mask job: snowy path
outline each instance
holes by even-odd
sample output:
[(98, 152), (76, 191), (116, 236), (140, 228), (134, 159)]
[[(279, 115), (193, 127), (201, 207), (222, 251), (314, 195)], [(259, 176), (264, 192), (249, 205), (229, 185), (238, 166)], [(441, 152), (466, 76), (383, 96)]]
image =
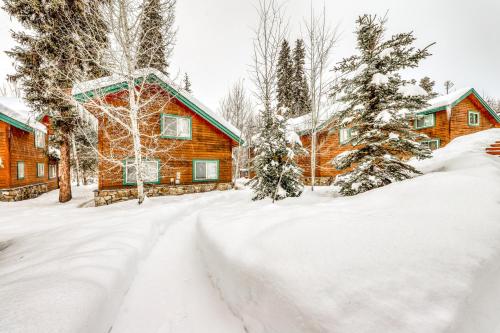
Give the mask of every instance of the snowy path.
[[(167, 229), (158, 241), (152, 252), (140, 268), (136, 278), (126, 296), (111, 332), (115, 333), (148, 332), (164, 332), (187, 333), (195, 332), (214, 333), (235, 333), (244, 332), (241, 322), (231, 313), (212, 285), (208, 276), (196, 245), (196, 219), (199, 209), (194, 208), (195, 204), (183, 211), (192, 211), (189, 215), (177, 221)], [(195, 202), (202, 205), (195, 206), (207, 207), (207, 201), (215, 201), (215, 198), (198, 198)]]

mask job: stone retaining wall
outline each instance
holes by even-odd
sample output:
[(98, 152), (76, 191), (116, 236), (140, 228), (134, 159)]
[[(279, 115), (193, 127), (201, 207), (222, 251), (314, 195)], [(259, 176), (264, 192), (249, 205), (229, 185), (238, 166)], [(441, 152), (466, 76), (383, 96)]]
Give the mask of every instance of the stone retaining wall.
[(44, 193), (48, 192), (48, 183), (38, 183), (40, 184), (35, 184), (19, 187), (7, 189), (0, 189), (0, 201), (7, 201), (9, 202), (18, 201), (35, 198)]
[[(318, 186), (328, 186), (332, 184), (334, 182), (335, 178), (336, 177), (315, 177), (315, 185)], [(311, 185), (311, 178), (309, 177), (304, 177), (304, 184), (307, 185)]]
[[(145, 185), (145, 193), (148, 197), (152, 197), (174, 195), (180, 195), (184, 194), (206, 192), (216, 190), (228, 190), (233, 187), (231, 183), (199, 183), (201, 184), (183, 185)], [(108, 205), (113, 203), (137, 198), (137, 188), (123, 188), (119, 189), (94, 190), (94, 197), (95, 207), (99, 206)]]

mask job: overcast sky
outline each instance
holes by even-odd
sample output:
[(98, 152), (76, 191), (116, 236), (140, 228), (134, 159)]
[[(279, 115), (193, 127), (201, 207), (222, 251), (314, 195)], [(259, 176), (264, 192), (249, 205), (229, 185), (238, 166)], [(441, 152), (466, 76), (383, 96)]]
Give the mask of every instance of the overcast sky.
[[(437, 90), (441, 93), (444, 80), (451, 79), (457, 88), (471, 85), (484, 95), (500, 97), (500, 0), (455, 1), (451, 0), (352, 0), (348, 1), (328, 0), (313, 0), (312, 5), (318, 10), (326, 3), (327, 17), (332, 26), (338, 26), (341, 37), (332, 55), (334, 62), (355, 52), (354, 22), (358, 15), (365, 13), (384, 14), (388, 11), (388, 34), (413, 30), (419, 47), (434, 42), (438, 43), (431, 49), (433, 56), (423, 61), (419, 69), (411, 73), (417, 79), (426, 75), (437, 81)], [(177, 23), (178, 29), (177, 42), (171, 62), (174, 73), (188, 72), (191, 78), (194, 95), (214, 110), (232, 83), (241, 78), (245, 78), (247, 88), (252, 89), (249, 72), (251, 61), (253, 29), (257, 24), (255, 7), (256, 0), (177, 0)], [(302, 0), (289, 0), (284, 3), (290, 21), (290, 41), (300, 37), (305, 16), (309, 14), (310, 2)], [(13, 24), (3, 11), (0, 16), (0, 50), (5, 51), (14, 45), (8, 33)], [(0, 77), (13, 71), (10, 59), (2, 52), (0, 56)]]

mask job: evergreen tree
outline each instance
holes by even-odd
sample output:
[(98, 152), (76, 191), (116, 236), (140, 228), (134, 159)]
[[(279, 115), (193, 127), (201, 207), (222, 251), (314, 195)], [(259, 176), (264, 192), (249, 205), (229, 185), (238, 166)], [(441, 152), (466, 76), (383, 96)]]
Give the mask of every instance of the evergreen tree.
[(291, 56), (291, 52), (290, 47), (288, 42), (285, 38), (281, 45), (280, 51), (278, 59), (277, 70), (277, 93), (278, 107), (284, 107), (290, 109), (293, 103), (293, 64)]
[(259, 200), (269, 197), (274, 201), (283, 199), (287, 197), (296, 197), (300, 196), (303, 190), (302, 175), (303, 171), (295, 162), (296, 156), (304, 154), (305, 152), (296, 133), (287, 129), (286, 120), (283, 115), (288, 111), (282, 107), (279, 115), (274, 112), (261, 112), (261, 120), (263, 124), (261, 131), (254, 139), (255, 147), (254, 169), (257, 175), (252, 182), (252, 187), (255, 194), (253, 200)]
[(176, 0), (144, 0), (143, 16), (141, 22), (141, 26), (139, 38), (139, 50), (137, 66), (139, 68), (152, 67), (157, 69), (168, 75), (168, 70), (169, 66), (168, 59), (172, 51), (176, 33), (173, 26), (175, 18), (175, 8)]
[[(94, 61), (87, 60), (89, 54), (95, 55), (94, 60), (99, 58), (107, 44), (106, 26), (98, 9), (102, 2), (97, 0), (54, 0), (50, 1), (38, 0), (4, 0), (4, 9), (22, 23), (26, 30), (11, 33), (13, 37), (19, 45), (6, 53), (16, 61), (16, 74), (9, 77), (10, 80), (20, 83), (24, 93), (24, 98), (36, 114), (44, 113), (51, 116), (57, 142), (61, 149), (60, 172), (60, 202), (71, 201), (70, 156), (70, 141), (78, 115), (67, 96), (67, 92), (72, 86), (73, 82), (90, 78), (94, 75), (98, 75), (101, 71)], [(76, 35), (86, 38), (91, 35), (95, 38), (85, 42), (83, 48)]]
[(419, 159), (428, 158), (431, 154), (429, 148), (417, 141), (427, 137), (412, 130), (408, 117), (411, 111), (425, 107), (429, 95), (413, 81), (403, 80), (398, 72), (404, 69), (417, 67), (420, 61), (430, 55), (428, 49), (432, 44), (423, 49), (415, 49), (413, 44), (416, 39), (411, 32), (397, 34), (384, 41), (384, 37), (386, 20), (365, 14), (357, 19), (357, 49), (359, 53), (343, 60), (335, 68), (343, 76), (335, 90), (346, 107), (338, 115), (338, 124), (349, 128), (348, 133), (352, 134), (352, 149), (338, 155), (333, 161), (334, 165), (342, 171), (353, 166), (353, 170), (336, 177), (335, 185), (339, 187), (341, 195), (353, 195), (395, 182), (410, 178), (421, 173), (405, 161), (413, 156)]
[(305, 47), (302, 39), (297, 39), (296, 42), (293, 53), (293, 72), (292, 95), (293, 101), (291, 107), (291, 113), (293, 117), (302, 116), (311, 112), (309, 89), (304, 67), (305, 65)]
[(183, 86), (184, 90), (188, 92), (188, 93), (192, 93), (191, 87), (191, 83), (189, 77), (187, 73), (185, 73), (183, 81)]
[(429, 98), (433, 98), (437, 96), (438, 94), (435, 92), (434, 91), (435, 81), (432, 81), (429, 77), (425, 76), (427, 77), (422, 78), (419, 83), (419, 86), (426, 91), (429, 97)]

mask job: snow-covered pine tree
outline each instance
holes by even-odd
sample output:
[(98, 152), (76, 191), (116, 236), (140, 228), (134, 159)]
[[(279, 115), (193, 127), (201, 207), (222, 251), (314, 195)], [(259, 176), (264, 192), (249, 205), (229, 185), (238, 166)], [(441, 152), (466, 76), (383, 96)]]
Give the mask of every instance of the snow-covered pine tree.
[(426, 76), (421, 79), (419, 83), (419, 86), (426, 91), (429, 97), (429, 98), (433, 98), (437, 96), (438, 94), (434, 91), (435, 81), (431, 80), (430, 78)]
[(143, 0), (143, 15), (141, 15), (141, 23), (140, 30), (137, 67), (140, 68), (152, 67), (157, 69), (168, 75), (168, 71), (169, 65), (168, 60), (172, 52), (176, 34), (176, 30), (174, 28), (176, 0)]
[(183, 80), (183, 86), (184, 90), (188, 92), (188, 93), (192, 93), (191, 87), (191, 83), (189, 77), (187, 73), (185, 73)]
[(291, 108), (293, 101), (293, 64), (291, 56), (291, 52), (290, 47), (288, 42), (285, 38), (281, 44), (278, 60), (277, 69), (277, 93), (278, 107)]
[(310, 105), (311, 107), (309, 88), (305, 72), (305, 47), (303, 39), (297, 39), (295, 45), (293, 52), (293, 83), (292, 92), (293, 102), (291, 108), (291, 116), (296, 117), (308, 114), (311, 112)]
[[(3, 8), (23, 24), (26, 30), (11, 33), (13, 37), (19, 45), (7, 52), (9, 56), (13, 58), (16, 64), (16, 74), (9, 76), (10, 80), (20, 83), (24, 93), (24, 98), (36, 114), (44, 113), (51, 116), (57, 141), (60, 147), (61, 154), (60, 165), (60, 189), (59, 202), (71, 201), (70, 156), (71, 136), (78, 116), (72, 104), (68, 101), (67, 92), (75, 81), (88, 79), (100, 71), (95, 61), (89, 61), (87, 54), (92, 53), (97, 60), (100, 56), (102, 48), (107, 46), (106, 27), (98, 10), (89, 10), (99, 8), (102, 2), (98, 0), (58, 1), (26, 0), (5, 0)], [(91, 42), (80, 43), (75, 36), (83, 35), (90, 30), (97, 32)]]
[(255, 194), (253, 200), (259, 200), (269, 197), (272, 201), (285, 199), (287, 197), (297, 197), (301, 195), (303, 190), (302, 175), (303, 171), (296, 163), (296, 156), (307, 153), (303, 148), (298, 135), (287, 127), (286, 117), (283, 115), (289, 111), (285, 108), (281, 108), (279, 114), (272, 112), (261, 112), (261, 119), (263, 126), (260, 133), (254, 137), (255, 156), (254, 159), (254, 170), (256, 175), (251, 184)]
[(415, 132), (411, 126), (408, 115), (414, 110), (419, 109), (427, 105), (428, 94), (416, 84), (415, 80), (409, 81), (402, 79), (398, 72), (404, 69), (417, 67), (420, 61), (430, 55), (428, 49), (432, 44), (422, 49), (416, 49), (413, 45), (416, 39), (412, 33), (399, 33), (386, 40), (384, 38), (386, 19), (370, 15), (358, 17), (356, 30), (358, 54), (342, 60), (335, 68), (343, 76), (335, 90), (346, 107), (338, 113), (338, 126), (350, 129), (352, 149), (340, 154), (332, 161), (339, 171), (353, 167), (353, 171), (337, 176), (334, 184), (339, 187), (341, 195), (353, 195), (412, 177), (421, 173), (405, 161), (413, 156), (421, 160), (430, 157), (431, 153), (428, 147), (418, 142), (427, 136)]

